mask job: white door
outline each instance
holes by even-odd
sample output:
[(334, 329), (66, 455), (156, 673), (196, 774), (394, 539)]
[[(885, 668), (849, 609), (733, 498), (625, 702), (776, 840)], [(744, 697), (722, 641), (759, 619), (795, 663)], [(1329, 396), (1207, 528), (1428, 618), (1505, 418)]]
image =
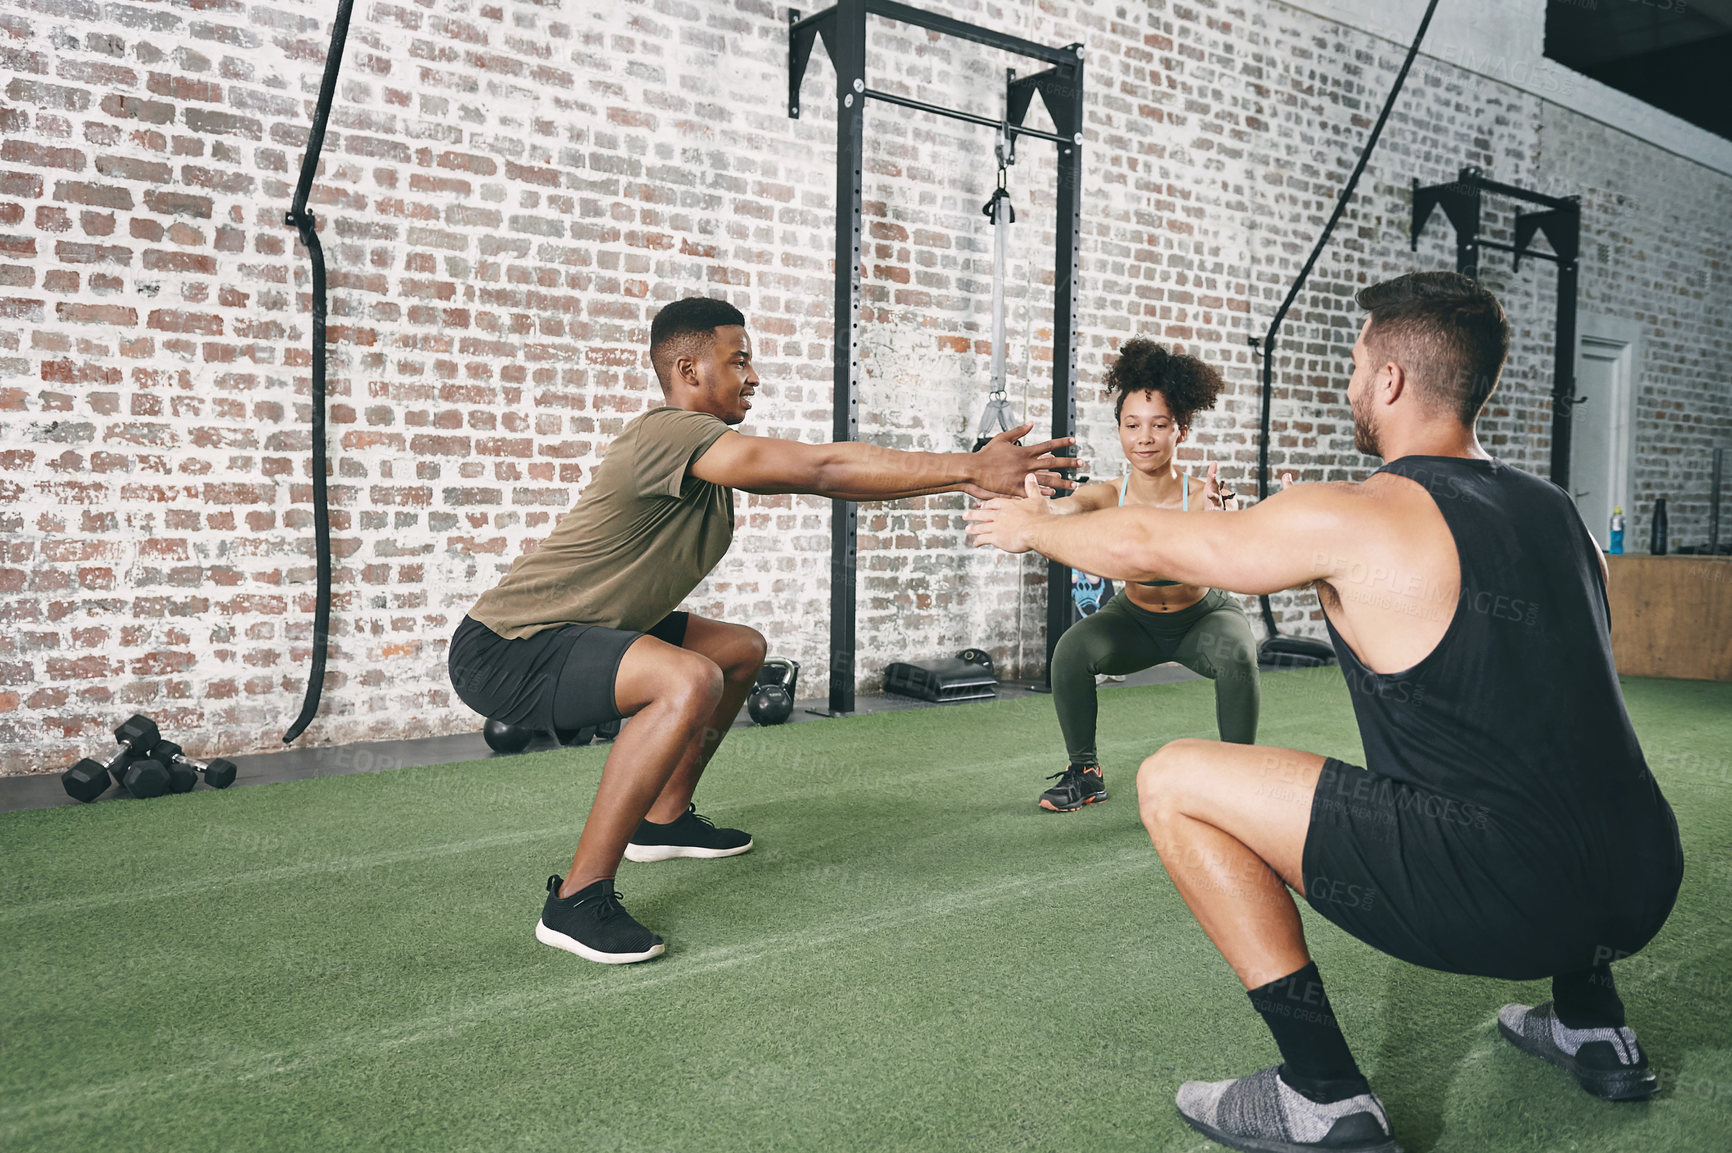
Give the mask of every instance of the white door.
[(1608, 545), (1610, 517), (1615, 506), (1624, 505), (1627, 519), (1630, 512), (1627, 501), (1631, 347), (1627, 342), (1584, 336), (1578, 360), (1577, 396), (1584, 398), (1572, 410), (1570, 465), (1571, 490), (1586, 526), (1603, 550)]

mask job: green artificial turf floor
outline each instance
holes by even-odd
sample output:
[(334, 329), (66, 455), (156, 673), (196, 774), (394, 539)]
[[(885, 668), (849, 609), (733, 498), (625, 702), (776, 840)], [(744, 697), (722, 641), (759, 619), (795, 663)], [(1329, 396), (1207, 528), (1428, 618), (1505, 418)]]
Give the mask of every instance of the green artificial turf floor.
[[(1211, 686), (1198, 682), (1102, 691), (1102, 750), (1113, 800), (1073, 815), (1038, 813), (1032, 801), (1060, 760), (1050, 701), (1037, 698), (734, 732), (700, 793), (705, 812), (755, 833), (759, 846), (743, 858), (622, 866), (627, 908), (670, 941), (663, 959), (630, 968), (593, 965), (533, 941), (544, 877), (566, 863), (606, 750), (594, 748), (0, 816), (0, 1147), (9, 1150), (281, 1150), (1200, 1150), (1214, 1148), (1180, 1122), (1171, 1100), (1181, 1079), (1235, 1076), (1274, 1063), (1273, 1044), (1166, 878), (1135, 817), (1133, 767), (1166, 738), (1213, 734)], [(1727, 1150), (1732, 1138), (1732, 685), (1631, 680), (1627, 700), (1655, 771), (1677, 812), (1690, 865), (1674, 916), (1654, 945), (1618, 968), (1629, 1010), (1665, 1085), (1650, 1103), (1608, 1106), (1496, 1038), (1494, 1011), (1505, 1000), (1544, 1000), (1546, 987), (1443, 976), (1387, 960), (1306, 912), (1312, 945), (1349, 1038), (1408, 1150)], [(1355, 757), (1360, 750), (1338, 670), (1266, 675), (1263, 741)]]

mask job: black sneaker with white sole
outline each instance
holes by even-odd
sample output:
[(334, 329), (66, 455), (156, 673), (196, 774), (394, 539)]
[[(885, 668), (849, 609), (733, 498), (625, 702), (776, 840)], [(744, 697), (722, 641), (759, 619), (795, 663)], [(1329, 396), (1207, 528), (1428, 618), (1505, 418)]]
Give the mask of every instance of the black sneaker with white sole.
[(589, 960), (606, 964), (625, 964), (648, 960), (662, 954), (666, 948), (663, 940), (631, 917), (622, 907), (612, 879), (597, 881), (566, 898), (557, 896), (563, 880), (557, 875), (549, 877), (547, 885), (548, 896), (536, 928), (536, 937), (541, 943), (570, 952)]
[(679, 858), (720, 858), (743, 854), (754, 846), (750, 835), (738, 829), (716, 827), (712, 821), (696, 813), (693, 805), (674, 822), (662, 825), (644, 819), (623, 852), (628, 860), (643, 863)]
[(1632, 1030), (1626, 1027), (1571, 1029), (1557, 1018), (1552, 1001), (1533, 1007), (1511, 1003), (1499, 1011), (1499, 1032), (1517, 1048), (1567, 1070), (1587, 1092), (1602, 1099), (1616, 1101), (1645, 1099), (1658, 1091), (1658, 1080)]

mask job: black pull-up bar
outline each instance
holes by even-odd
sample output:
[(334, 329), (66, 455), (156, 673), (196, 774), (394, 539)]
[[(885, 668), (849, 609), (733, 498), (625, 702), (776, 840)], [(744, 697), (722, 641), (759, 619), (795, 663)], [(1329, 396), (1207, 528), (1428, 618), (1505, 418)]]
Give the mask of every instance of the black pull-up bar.
[(1014, 136), (1028, 136), (1045, 140), (1058, 144), (1081, 143), (1073, 137), (1068, 139), (1057, 134), (989, 118), (976, 114), (952, 109), (868, 88), (863, 91), (864, 97), (916, 110), (988, 127), (1002, 128)]
[(1518, 266), (1521, 258), (1536, 259), (1559, 263), (1560, 259), (1556, 254), (1534, 250), (1513, 244), (1489, 241), (1482, 238), (1478, 242), (1478, 246), (1483, 249), (1516, 254)]

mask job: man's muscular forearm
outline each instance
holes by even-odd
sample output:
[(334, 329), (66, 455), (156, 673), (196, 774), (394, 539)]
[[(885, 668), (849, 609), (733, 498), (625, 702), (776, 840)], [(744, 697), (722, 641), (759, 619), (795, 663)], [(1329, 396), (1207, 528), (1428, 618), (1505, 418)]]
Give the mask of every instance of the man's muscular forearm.
[(1032, 549), (1069, 566), (1114, 579), (1138, 581), (1167, 580), (1247, 594), (1275, 592), (1331, 577), (1345, 556), (1355, 555), (1369, 529), (1359, 486), (1316, 486), (1279, 494), (1245, 511), (1219, 516), (1171, 509), (1111, 508), (1069, 516), (1054, 516), (1050, 499), (992, 499), (965, 513), (971, 539), (1015, 553)]
[(1110, 508), (1067, 515), (1043, 517), (1029, 528), (1028, 541), (1031, 548), (1058, 562), (1100, 576), (1123, 581), (1174, 579), (1189, 583), (1205, 583), (1179, 571), (1193, 567), (1201, 546), (1196, 536), (1197, 518), (1178, 510), (1139, 508)]
[(1054, 449), (1069, 445), (1068, 438), (1025, 446), (1015, 443), (1014, 436), (1028, 432), (1028, 424), (1000, 435), (978, 453), (907, 452), (851, 441), (814, 445), (775, 438), (747, 437), (732, 433), (722, 436), (691, 465), (692, 474), (706, 481), (760, 494), (801, 493), (844, 500), (875, 501), (959, 490), (980, 497), (1021, 491), (1029, 476), (1050, 487), (1071, 487), (1073, 483), (1057, 477), (1052, 470), (1077, 466), (1076, 459), (1055, 457)]
[(971, 454), (953, 453), (906, 452), (858, 442), (840, 442), (823, 446), (826, 451), (813, 480), (813, 494), (835, 499), (857, 501), (892, 500), (955, 491), (973, 482)]

